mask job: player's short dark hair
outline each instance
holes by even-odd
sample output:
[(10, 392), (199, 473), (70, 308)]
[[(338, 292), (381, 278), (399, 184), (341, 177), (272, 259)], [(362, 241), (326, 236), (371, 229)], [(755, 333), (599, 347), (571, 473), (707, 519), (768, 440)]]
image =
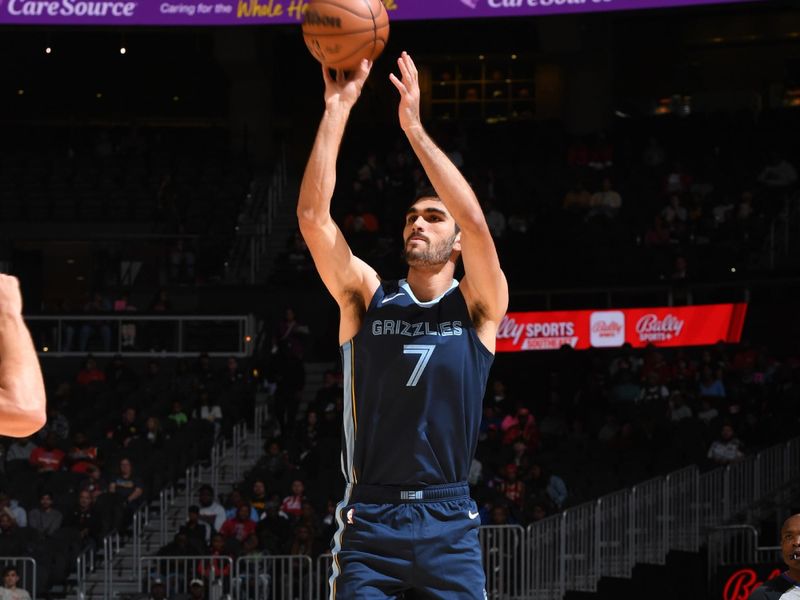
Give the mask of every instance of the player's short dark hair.
[(411, 205), (412, 206), (422, 199), (425, 198), (430, 198), (435, 199), (441, 201), (440, 197), (434, 187), (429, 185), (425, 187), (418, 191)]
[(204, 484), (199, 488), (198, 493), (206, 492), (206, 491), (211, 493), (213, 496), (214, 492), (213, 487), (207, 484)]

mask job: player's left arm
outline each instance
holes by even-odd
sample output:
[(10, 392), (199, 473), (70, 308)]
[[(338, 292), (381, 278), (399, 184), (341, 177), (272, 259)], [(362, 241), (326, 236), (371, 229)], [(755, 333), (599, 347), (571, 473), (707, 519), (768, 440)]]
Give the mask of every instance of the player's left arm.
[(0, 435), (15, 437), (26, 437), (38, 431), (46, 422), (46, 404), (44, 383), (37, 355), (29, 332), (22, 317), (22, 302), (18, 280), (14, 277), (0, 274)]
[(399, 117), (401, 126), (436, 192), (461, 229), (461, 249), (466, 274), (460, 285), (478, 326), (480, 338), (490, 350), (494, 350), (494, 338), (496, 330), (508, 307), (508, 285), (500, 264), (494, 242), (479, 203), (473, 191), (459, 170), (431, 138), (422, 126), (420, 116), (420, 91), (417, 70), (410, 56), (405, 51), (397, 61), (402, 80), (391, 74), (390, 79), (400, 93)]

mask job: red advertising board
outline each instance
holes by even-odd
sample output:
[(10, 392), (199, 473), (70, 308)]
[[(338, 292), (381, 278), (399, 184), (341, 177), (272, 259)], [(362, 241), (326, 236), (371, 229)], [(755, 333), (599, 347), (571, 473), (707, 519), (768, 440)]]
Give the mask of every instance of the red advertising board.
[(739, 342), (748, 305), (740, 303), (676, 307), (640, 308), (631, 309), (529, 312), (509, 312), (501, 322), (497, 335), (497, 352), (510, 352), (557, 349), (566, 344), (576, 349), (619, 347), (627, 342), (634, 347), (656, 346), (669, 347), (711, 345), (720, 341)]

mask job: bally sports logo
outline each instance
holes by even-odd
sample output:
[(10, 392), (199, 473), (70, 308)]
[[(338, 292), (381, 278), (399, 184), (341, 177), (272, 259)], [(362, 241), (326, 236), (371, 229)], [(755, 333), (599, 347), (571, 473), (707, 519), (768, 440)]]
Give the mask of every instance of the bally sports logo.
[(656, 314), (650, 313), (641, 317), (637, 323), (636, 327), (636, 331), (641, 342), (659, 342), (668, 341), (678, 337), (684, 329), (685, 321), (669, 313), (660, 320)]
[(625, 314), (621, 311), (605, 311), (601, 312), (593, 312), (590, 317), (590, 333), (591, 345), (598, 348), (609, 347), (617, 347), (622, 346), (625, 342)]

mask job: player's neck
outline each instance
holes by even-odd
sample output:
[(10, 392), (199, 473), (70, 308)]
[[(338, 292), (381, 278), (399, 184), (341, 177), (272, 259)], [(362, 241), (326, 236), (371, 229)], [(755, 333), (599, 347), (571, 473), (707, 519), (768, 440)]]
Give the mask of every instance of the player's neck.
[(454, 270), (449, 261), (440, 267), (430, 268), (420, 268), (410, 267), (408, 273), (406, 280), (414, 295), (420, 301), (427, 302), (439, 297), (449, 290), (452, 285)]

